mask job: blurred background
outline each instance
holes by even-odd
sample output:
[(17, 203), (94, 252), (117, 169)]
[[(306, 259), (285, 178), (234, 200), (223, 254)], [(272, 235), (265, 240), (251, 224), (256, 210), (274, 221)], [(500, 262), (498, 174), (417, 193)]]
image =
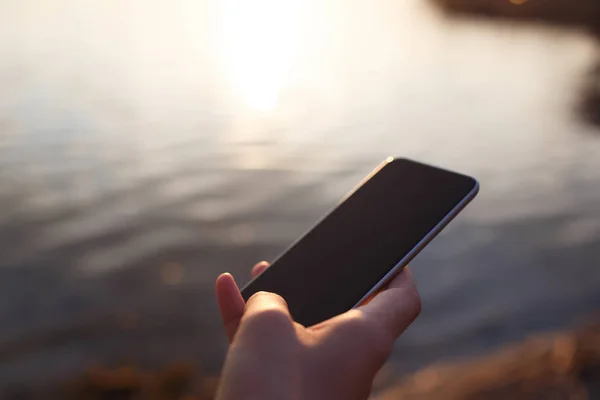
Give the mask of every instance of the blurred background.
[[(594, 398), (597, 392), (600, 339), (593, 323), (600, 308), (600, 4), (597, 0), (326, 0), (148, 0), (144, 1), (0, 0), (0, 396), (4, 399), (71, 398), (110, 399), (210, 399), (227, 347), (213, 296), (213, 281), (220, 272), (230, 271), (244, 284), (255, 261), (273, 259), (388, 155), (410, 157), (477, 176), (483, 187), (477, 200), (412, 263), (424, 302), (423, 314), (399, 341), (376, 387), (383, 398), (548, 398)], [(450, 375), (455, 387), (437, 393)]]

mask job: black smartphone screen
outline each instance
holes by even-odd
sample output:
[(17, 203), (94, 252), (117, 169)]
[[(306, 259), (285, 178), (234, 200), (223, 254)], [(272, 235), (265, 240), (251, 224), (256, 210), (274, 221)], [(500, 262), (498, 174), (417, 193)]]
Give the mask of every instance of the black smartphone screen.
[(311, 326), (351, 309), (397, 265), (406, 262), (424, 245), (423, 241), (441, 229), (476, 194), (478, 185), (474, 178), (404, 159), (394, 159), (387, 162), (337, 207), (284, 253), (265, 271), (241, 291), (245, 300), (258, 291), (274, 292), (282, 296), (287, 302), (291, 313), (296, 321), (306, 326)]

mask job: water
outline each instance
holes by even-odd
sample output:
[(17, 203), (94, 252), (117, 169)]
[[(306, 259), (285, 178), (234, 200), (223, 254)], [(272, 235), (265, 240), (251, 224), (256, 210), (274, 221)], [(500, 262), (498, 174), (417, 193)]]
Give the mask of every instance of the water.
[(219, 272), (230, 271), (243, 283), (255, 261), (274, 258), (388, 155), (407, 156), (472, 174), (482, 182), (481, 196), (412, 264), (424, 301), (424, 313), (399, 342), (390, 362), (397, 372), (411, 371), (437, 360), (482, 354), (536, 332), (569, 327), (600, 308), (600, 247), (600, 128), (585, 121), (576, 111), (587, 75), (598, 57), (596, 40), (581, 30), (448, 18), (422, 1), (330, 2), (233, 2), (102, 2), (94, 4), (63, 0), (47, 1), (0, 2), (0, 272), (0, 384), (65, 378), (89, 365), (134, 362), (153, 367), (175, 359), (200, 362), (209, 373), (217, 372), (226, 347), (212, 294), (213, 281)]

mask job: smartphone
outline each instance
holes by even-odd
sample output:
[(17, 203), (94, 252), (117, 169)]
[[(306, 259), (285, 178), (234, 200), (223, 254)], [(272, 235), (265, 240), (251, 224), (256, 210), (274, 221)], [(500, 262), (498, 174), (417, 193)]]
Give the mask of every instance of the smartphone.
[(305, 326), (311, 326), (361, 305), (373, 294), (380, 290), (414, 258), (478, 193), (479, 183), (471, 177), (406, 159), (388, 158), (376, 169), (336, 207), (278, 258), (263, 272), (242, 289), (242, 296), (247, 301), (255, 292), (266, 291), (279, 294), (287, 301), (291, 314), (295, 320)]

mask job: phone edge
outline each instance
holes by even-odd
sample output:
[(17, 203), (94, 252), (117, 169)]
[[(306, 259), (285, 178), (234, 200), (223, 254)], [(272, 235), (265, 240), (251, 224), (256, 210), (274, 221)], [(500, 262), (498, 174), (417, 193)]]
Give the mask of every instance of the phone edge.
[(475, 183), (474, 187), (433, 229), (410, 250), (408, 254), (404, 257), (357, 303), (351, 308), (353, 309), (362, 305), (386, 285), (426, 247), (477, 195), (479, 191), (480, 186), (478, 181), (472, 178)]

